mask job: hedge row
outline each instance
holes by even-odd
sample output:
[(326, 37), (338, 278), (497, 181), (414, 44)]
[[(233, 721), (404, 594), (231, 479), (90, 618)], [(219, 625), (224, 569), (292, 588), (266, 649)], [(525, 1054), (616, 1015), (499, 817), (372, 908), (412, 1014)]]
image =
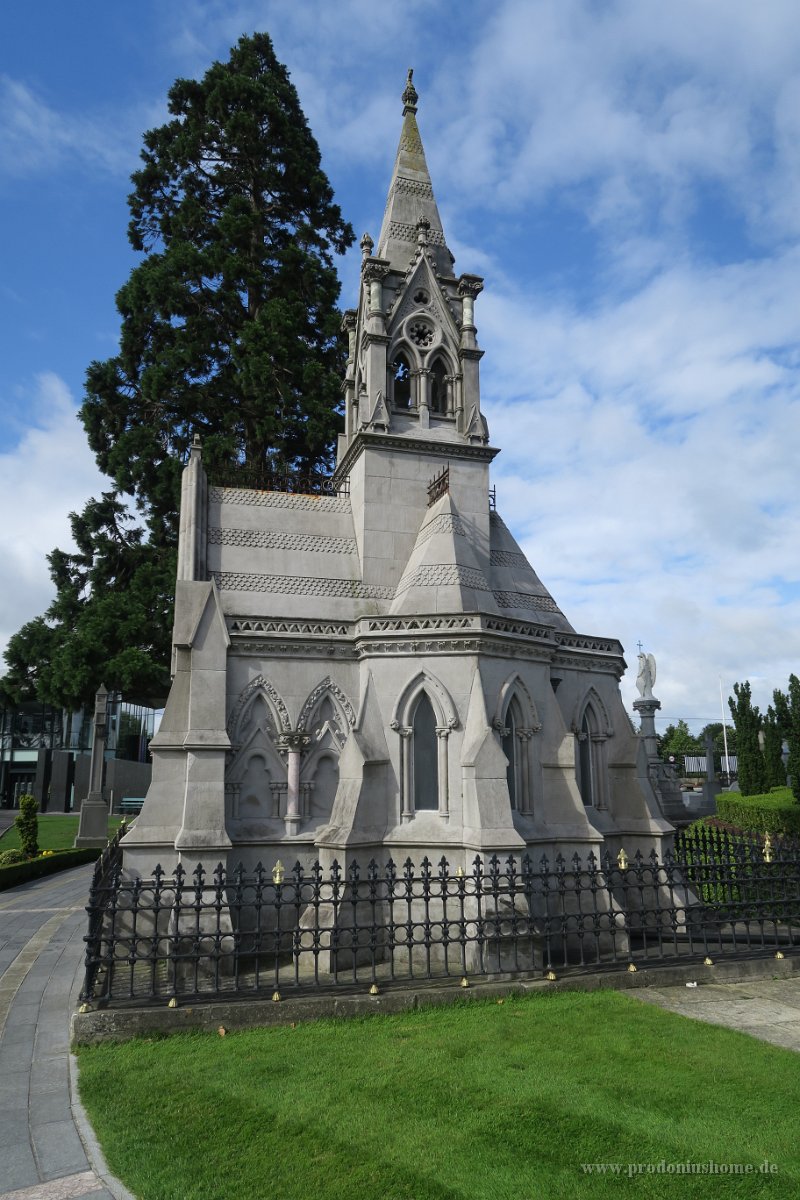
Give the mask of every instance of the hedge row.
[(96, 860), (103, 851), (99, 848), (82, 848), (56, 852), (46, 857), (39, 857), (24, 863), (5, 866), (0, 866), (0, 891), (13, 887), (30, 880)]
[(800, 805), (794, 801), (791, 789), (783, 788), (766, 794), (745, 797), (735, 792), (722, 792), (717, 797), (717, 816), (722, 820), (743, 830), (759, 833), (800, 835)]

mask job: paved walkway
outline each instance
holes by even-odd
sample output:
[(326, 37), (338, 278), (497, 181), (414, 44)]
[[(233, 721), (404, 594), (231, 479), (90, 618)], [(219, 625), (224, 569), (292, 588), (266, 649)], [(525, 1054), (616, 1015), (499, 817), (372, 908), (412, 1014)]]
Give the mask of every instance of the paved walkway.
[(800, 1052), (800, 978), (750, 980), (746, 982), (721, 984), (704, 983), (700, 974), (697, 988), (674, 986), (659, 988), (651, 987), (628, 991), (628, 995), (680, 1014), (709, 1023), (729, 1027), (790, 1050)]
[[(109, 1175), (78, 1100), (69, 1048), (69, 1023), (81, 985), (86, 902), (92, 865), (86, 865), (0, 893), (0, 1198), (12, 1200), (134, 1200), (120, 1182)], [(785, 1048), (800, 1052), (800, 977), (754, 980), (730, 984), (705, 983), (698, 968), (699, 987), (652, 987), (629, 990), (630, 996), (691, 1017), (740, 1030)]]
[[(105, 1166), (76, 1097), (70, 1076), (69, 1021), (80, 989), (86, 915), (84, 908), (93, 866), (89, 864), (0, 893), (0, 1194), (7, 1200), (104, 1200), (130, 1195), (122, 1185), (106, 1176)], [(90, 1145), (94, 1166), (89, 1162), (85, 1142)]]

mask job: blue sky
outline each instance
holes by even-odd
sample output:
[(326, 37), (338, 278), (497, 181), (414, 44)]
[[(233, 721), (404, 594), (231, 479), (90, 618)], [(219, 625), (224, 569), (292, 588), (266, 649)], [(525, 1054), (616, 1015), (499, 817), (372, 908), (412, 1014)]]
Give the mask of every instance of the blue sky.
[[(420, 93), (419, 122), (448, 240), (460, 270), (485, 275), (486, 289), (475, 308), (481, 345), (483, 398), (493, 443), (504, 450), (495, 463), (498, 505), (540, 575), (579, 632), (619, 636), (633, 665), (638, 639), (657, 657), (663, 719), (713, 720), (719, 715), (719, 687), (748, 677), (762, 707), (800, 665), (800, 488), (800, 23), (792, 0), (756, 5), (744, 0), (503, 0), (481, 3), (284, 0), (72, 5), (40, 0), (5, 12), (0, 75), (0, 540), (5, 579), (0, 594), (0, 643), (50, 602), (45, 552), (69, 544), (66, 515), (103, 487), (75, 416), (87, 363), (113, 355), (119, 328), (113, 298), (135, 261), (126, 240), (128, 177), (136, 167), (142, 131), (164, 120), (167, 89), (177, 76), (198, 76), (247, 31), (268, 30), (296, 85), (342, 209), (358, 232), (377, 234), (400, 126), (400, 95), (409, 65)], [(355, 299), (357, 254), (341, 263), (343, 307)], [(636, 696), (631, 668), (622, 685), (627, 704)]]

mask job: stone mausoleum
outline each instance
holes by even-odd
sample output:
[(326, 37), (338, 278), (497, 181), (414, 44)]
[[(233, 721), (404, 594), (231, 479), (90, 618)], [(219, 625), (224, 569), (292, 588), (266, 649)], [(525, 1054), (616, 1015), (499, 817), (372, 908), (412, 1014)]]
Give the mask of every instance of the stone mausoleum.
[(154, 776), (141, 815), (124, 840), (126, 868), (149, 875), (154, 866), (275, 863), (401, 861), (446, 856), (453, 868), (488, 855), (648, 851), (669, 835), (644, 739), (636, 735), (622, 703), (619, 685), (625, 666), (621, 644), (612, 638), (577, 633), (539, 578), (495, 508), (489, 470), (496, 455), (482, 410), (475, 307), (484, 282), (474, 274), (456, 274), (436, 204), (416, 119), (417, 98), (409, 73), (400, 141), (377, 245), (365, 234), (358, 306), (344, 315), (350, 351), (344, 385), (345, 427), (329, 495), (208, 486), (199, 445), (193, 448), (183, 481), (174, 639), (174, 679), (160, 730), (151, 743)]

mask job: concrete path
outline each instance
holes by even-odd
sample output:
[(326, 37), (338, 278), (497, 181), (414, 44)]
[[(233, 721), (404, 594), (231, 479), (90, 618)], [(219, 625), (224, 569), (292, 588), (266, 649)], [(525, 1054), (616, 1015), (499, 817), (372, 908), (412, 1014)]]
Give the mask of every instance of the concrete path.
[(703, 982), (701, 972), (706, 969), (699, 967), (697, 988), (683, 986), (649, 987), (628, 992), (630, 996), (691, 1018), (735, 1029), (786, 1049), (800, 1052), (800, 978), (770, 979), (754, 979), (746, 982), (718, 984)]
[(0, 809), (0, 835), (3, 833), (13, 825), (17, 814), (17, 810), (9, 809)]
[(110, 1200), (131, 1195), (109, 1175), (77, 1098), (69, 1051), (69, 1022), (80, 989), (86, 920), (85, 905), (93, 866), (89, 864), (0, 893), (0, 1195), (9, 1200)]

